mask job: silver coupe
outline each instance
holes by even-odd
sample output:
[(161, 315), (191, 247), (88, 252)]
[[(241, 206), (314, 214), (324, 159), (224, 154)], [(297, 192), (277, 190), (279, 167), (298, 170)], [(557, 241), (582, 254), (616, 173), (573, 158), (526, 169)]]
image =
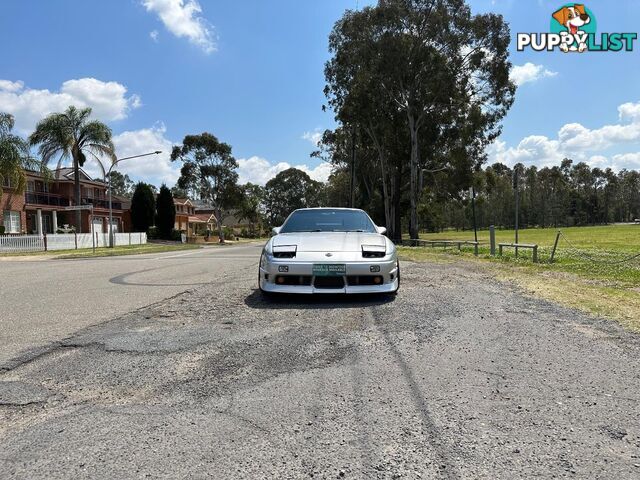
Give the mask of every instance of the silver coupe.
[(400, 285), (400, 268), (394, 243), (385, 236), (386, 229), (375, 225), (369, 216), (363, 210), (339, 208), (311, 208), (297, 210), (290, 214), (282, 226), (273, 229), (274, 236), (266, 243), (261, 256), (259, 268), (259, 288), (264, 293), (299, 293), (303, 294), (334, 293), (356, 294), (365, 293), (396, 293)]

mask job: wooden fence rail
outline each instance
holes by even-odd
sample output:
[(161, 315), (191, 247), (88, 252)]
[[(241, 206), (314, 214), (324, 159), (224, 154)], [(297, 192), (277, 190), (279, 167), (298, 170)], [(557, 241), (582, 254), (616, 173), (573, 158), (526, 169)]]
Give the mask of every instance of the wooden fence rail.
[(441, 246), (445, 249), (450, 246), (457, 246), (458, 250), (461, 250), (463, 245), (466, 246), (474, 246), (474, 253), (477, 257), (479, 246), (479, 242), (471, 241), (447, 240), (431, 240), (411, 239), (408, 240), (403, 240), (401, 244), (405, 245), (417, 247), (418, 246), (430, 246), (434, 248), (437, 246)]

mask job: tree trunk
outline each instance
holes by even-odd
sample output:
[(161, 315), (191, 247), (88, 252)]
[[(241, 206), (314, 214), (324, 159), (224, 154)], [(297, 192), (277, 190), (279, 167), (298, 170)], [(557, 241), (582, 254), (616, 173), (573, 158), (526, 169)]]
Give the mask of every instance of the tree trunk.
[[(80, 175), (80, 171), (79, 160), (76, 155), (73, 156), (74, 168), (74, 191), (76, 207), (79, 207), (81, 204), (81, 196)], [(82, 210), (75, 210), (76, 222), (76, 232), (81, 234), (81, 224)], [(91, 224), (91, 218), (90, 221)]]
[(400, 209), (401, 195), (402, 173), (400, 168), (396, 168), (394, 179), (394, 183), (392, 205), (392, 213), (391, 211), (393, 230), (393, 235), (392, 239), (399, 242), (402, 238), (402, 233), (401, 216), (399, 215)]
[(409, 112), (408, 118), (411, 140), (410, 173), (410, 209), (409, 232), (411, 240), (419, 238), (418, 214), (417, 213), (419, 192), (418, 191), (419, 156), (418, 145), (418, 134), (416, 122), (414, 116)]
[(218, 230), (219, 238), (219, 243), (224, 243), (225, 240), (224, 235), (222, 223), (222, 211), (219, 209), (215, 209), (215, 212)]
[(380, 164), (383, 190), (383, 197), (385, 217), (385, 225), (390, 235), (393, 235), (393, 225), (391, 213), (391, 198), (389, 190), (388, 177), (388, 169), (385, 154), (372, 128), (366, 128), (366, 130), (374, 144), (377, 152)]

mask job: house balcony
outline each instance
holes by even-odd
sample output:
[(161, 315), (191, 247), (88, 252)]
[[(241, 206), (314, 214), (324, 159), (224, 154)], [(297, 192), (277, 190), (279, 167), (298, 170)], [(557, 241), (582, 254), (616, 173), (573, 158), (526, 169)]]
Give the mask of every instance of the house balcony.
[(65, 207), (70, 205), (70, 202), (69, 198), (59, 195), (49, 193), (41, 192), (25, 192), (25, 203), (31, 205), (39, 205), (48, 206)]
[[(109, 209), (109, 201), (102, 198), (82, 197), (82, 205), (92, 205), (95, 207), (93, 208)], [(122, 210), (122, 203), (116, 200), (112, 200), (112, 210)]]

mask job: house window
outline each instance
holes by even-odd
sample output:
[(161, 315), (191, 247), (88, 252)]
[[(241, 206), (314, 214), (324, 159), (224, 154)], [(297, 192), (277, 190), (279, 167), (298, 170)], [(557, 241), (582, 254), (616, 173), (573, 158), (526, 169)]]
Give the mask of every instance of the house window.
[(3, 177), (2, 180), (2, 187), (5, 188), (12, 188), (12, 186), (11, 179), (8, 177)]
[(21, 229), (20, 222), (20, 213), (15, 211), (4, 211), (3, 219), (4, 221), (5, 233), (20, 233)]

